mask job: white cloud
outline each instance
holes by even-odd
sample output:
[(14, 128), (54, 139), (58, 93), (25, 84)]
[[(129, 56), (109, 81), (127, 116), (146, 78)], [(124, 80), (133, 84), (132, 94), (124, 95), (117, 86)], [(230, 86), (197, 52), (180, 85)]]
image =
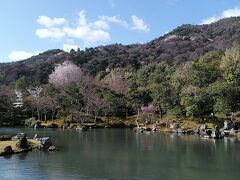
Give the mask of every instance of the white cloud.
[(41, 52), (35, 51), (37, 52), (33, 52), (19, 51), (14, 50), (9, 54), (8, 58), (9, 60), (14, 61), (23, 60), (31, 57), (35, 55), (37, 55)]
[(91, 24), (91, 28), (92, 27), (96, 29), (98, 29), (109, 30), (110, 28), (109, 24), (105, 21), (101, 20), (98, 20), (94, 22)]
[[(140, 32), (148, 32), (149, 28), (145, 24), (143, 20), (136, 16), (132, 15), (132, 25), (130, 25), (124, 20), (116, 16), (100, 16), (94, 21), (88, 21), (85, 10), (81, 10), (78, 14), (78, 18), (75, 25), (70, 25), (66, 23), (67, 21), (63, 18), (55, 18), (51, 19), (46, 16), (39, 16), (38, 23), (45, 26), (36, 30), (35, 34), (40, 38), (59, 39), (64, 40), (67, 38), (75, 39), (79, 39), (83, 41), (84, 47), (88, 46), (97, 45), (103, 42), (110, 41), (111, 37), (110, 33), (111, 25), (114, 24), (121, 26), (129, 30), (136, 30)], [(58, 25), (64, 25), (60, 27)]]
[(86, 11), (85, 10), (81, 10), (78, 15), (79, 15), (78, 24), (78, 25), (83, 26), (85, 26), (87, 24), (86, 15), (85, 16)]
[(117, 24), (126, 28), (128, 28), (129, 25), (128, 24), (125, 20), (123, 20), (116, 16), (99, 16), (99, 20), (100, 19), (105, 22), (108, 23), (113, 23)]
[(131, 16), (132, 22), (132, 29), (135, 30), (145, 32), (149, 32), (150, 30), (143, 20), (143, 19), (140, 18), (134, 15)]
[(225, 10), (222, 14), (224, 18), (231, 17), (235, 17), (240, 16), (240, 8), (238, 7), (236, 7), (232, 9)]
[(63, 29), (57, 28), (40, 28), (42, 29), (37, 29), (35, 33), (39, 38), (46, 38), (59, 39), (63, 38), (65, 36), (65, 32), (63, 31), (61, 30)]
[(219, 16), (213, 16), (205, 19), (199, 24), (210, 24), (219, 20), (223, 18), (235, 17), (240, 16), (240, 7), (236, 7), (232, 9), (228, 9), (222, 12), (223, 13)]
[(46, 16), (39, 16), (37, 20), (37, 22), (41, 25), (48, 27), (50, 27), (64, 24), (65, 22), (66, 24), (66, 20), (63, 18), (50, 18)]
[(203, 21), (199, 24), (210, 24), (216, 22), (218, 20), (220, 20), (215, 17), (209, 17), (209, 18), (202, 20)]

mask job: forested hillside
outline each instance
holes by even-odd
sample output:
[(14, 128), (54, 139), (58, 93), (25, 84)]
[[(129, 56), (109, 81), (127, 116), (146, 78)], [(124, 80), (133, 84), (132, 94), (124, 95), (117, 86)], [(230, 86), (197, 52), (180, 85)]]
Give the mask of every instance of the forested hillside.
[(95, 75), (101, 71), (105, 71), (106, 69), (123, 68), (128, 66), (137, 69), (143, 65), (154, 63), (165, 62), (170, 65), (181, 64), (187, 61), (193, 60), (209, 51), (220, 49), (224, 50), (231, 47), (240, 37), (240, 17), (232, 18), (223, 19), (215, 23), (208, 25), (184, 25), (177, 28), (171, 32), (146, 44), (138, 44), (126, 45), (116, 44), (105, 46), (101, 46), (94, 48), (87, 48), (86, 50), (72, 51), (68, 53), (61, 50), (51, 50), (23, 61), (6, 64), (0, 64), (0, 81), (4, 84), (8, 84), (24, 76), (31, 76), (34, 80), (40, 83), (47, 83), (47, 78), (53, 69), (55, 64), (68, 60), (72, 61), (79, 66), (86, 72)]
[(82, 50), (67, 52), (60, 50), (51, 50), (22, 61), (0, 65), (0, 123), (4, 125), (9, 124), (19, 124), (23, 120), (31, 117), (42, 120), (71, 117), (71, 120), (78, 119), (77, 116), (82, 113), (89, 114), (96, 118), (101, 117), (125, 117), (129, 115), (152, 112), (159, 115), (160, 119), (164, 114), (171, 114), (178, 117), (202, 119), (208, 117), (219, 119), (228, 118), (233, 114), (237, 114), (240, 109), (240, 46), (238, 42), (240, 38), (240, 18), (228, 18), (209, 25), (184, 25), (161, 37), (145, 44), (123, 45), (119, 44), (104, 46)]

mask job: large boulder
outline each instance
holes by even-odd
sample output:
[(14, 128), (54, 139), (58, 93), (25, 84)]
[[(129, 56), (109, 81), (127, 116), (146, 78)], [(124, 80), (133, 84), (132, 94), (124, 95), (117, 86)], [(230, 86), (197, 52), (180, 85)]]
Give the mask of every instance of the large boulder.
[(33, 139), (37, 140), (39, 138), (38, 134), (35, 134), (33, 138)]
[(47, 150), (51, 145), (52, 147), (52, 143), (49, 137), (42, 137), (44, 138), (39, 138), (40, 145), (40, 149)]
[(33, 121), (30, 126), (30, 127), (35, 128), (40, 128), (41, 126), (41, 121)]
[(227, 121), (224, 121), (224, 125), (223, 129), (226, 130), (231, 130), (229, 129), (233, 128), (233, 124)]
[(14, 152), (11, 146), (6, 146), (4, 149), (4, 154), (7, 155), (15, 153)]
[(213, 127), (211, 137), (214, 138), (222, 138), (222, 135), (220, 131), (219, 126), (217, 126), (217, 125)]
[(233, 128), (229, 130), (229, 136), (232, 137), (236, 135), (236, 130), (235, 132), (234, 128)]
[(54, 146), (50, 146), (48, 149), (48, 151), (56, 151), (56, 147)]
[(26, 134), (22, 133), (20, 133), (20, 140), (16, 143), (16, 147), (23, 149), (25, 149), (29, 148), (28, 142), (26, 136)]
[(174, 129), (175, 130), (179, 128), (180, 128), (179, 124), (175, 123), (171, 123), (170, 125), (170, 129)]

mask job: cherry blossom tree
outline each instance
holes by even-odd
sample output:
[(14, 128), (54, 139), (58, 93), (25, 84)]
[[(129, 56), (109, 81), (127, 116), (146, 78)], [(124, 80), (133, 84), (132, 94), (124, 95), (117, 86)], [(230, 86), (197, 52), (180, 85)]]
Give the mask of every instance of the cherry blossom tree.
[(56, 65), (56, 66), (53, 72), (49, 76), (49, 82), (53, 84), (56, 87), (60, 88), (65, 86), (72, 82), (80, 82), (83, 74), (82, 70), (76, 65), (68, 61), (66, 61), (61, 64)]

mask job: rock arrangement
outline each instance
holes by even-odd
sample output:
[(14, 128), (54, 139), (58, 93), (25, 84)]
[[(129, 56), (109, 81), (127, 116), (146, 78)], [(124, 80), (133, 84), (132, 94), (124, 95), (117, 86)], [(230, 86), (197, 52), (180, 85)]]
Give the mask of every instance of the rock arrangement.
[(180, 124), (174, 123), (170, 124), (170, 132), (180, 134), (197, 134), (201, 136), (201, 137), (208, 138), (220, 139), (226, 137), (234, 137), (240, 130), (236, 129), (234, 129), (234, 124), (227, 121), (224, 121), (224, 124), (222, 128), (219, 127), (221, 126), (215, 125), (214, 127), (210, 128), (208, 128), (206, 124), (199, 124), (197, 128), (193, 129), (185, 129), (179, 125)]
[[(34, 148), (45, 151), (56, 151), (57, 149), (52, 143), (50, 137), (42, 137), (40, 138), (36, 133), (33, 139), (30, 139), (30, 142), (28, 141), (29, 139), (26, 135), (25, 133), (20, 133), (15, 136), (12, 137), (10, 141), (8, 141), (10, 145), (6, 145), (8, 146), (4, 147), (3, 152), (0, 152), (0, 155), (9, 155), (17, 153), (26, 152), (30, 151)], [(16, 142), (16, 143), (14, 146), (13, 144)], [(15, 149), (13, 148), (16, 147)]]
[(16, 143), (16, 147), (22, 149), (26, 149), (30, 148), (30, 147), (27, 140), (26, 135), (25, 133), (21, 133), (17, 136), (19, 137), (19, 141)]
[(53, 145), (51, 140), (50, 137), (43, 137), (41, 138), (37, 136), (39, 135), (35, 134), (34, 136), (34, 140), (37, 140), (38, 144), (38, 149), (42, 150), (55, 151), (57, 150), (55, 146)]
[[(163, 132), (170, 132), (170, 133), (186, 135), (196, 134), (204, 138), (209, 138), (220, 139), (226, 137), (240, 137), (240, 129), (236, 128), (233, 123), (226, 121), (224, 121), (224, 124), (222, 128), (218, 125), (216, 125), (210, 128), (206, 126), (208, 125), (206, 124), (198, 124), (197, 127), (190, 129), (192, 128), (187, 128), (182, 126), (178, 123), (174, 122), (175, 123), (168, 123), (170, 124), (164, 123), (164, 125), (166, 130)], [(154, 125), (150, 125), (141, 127), (135, 127), (133, 130), (136, 132), (152, 132), (157, 131), (157, 127), (156, 124), (152, 124)], [(161, 125), (163, 124), (158, 123)]]
[(7, 155), (13, 154), (14, 152), (11, 146), (6, 146), (4, 149), (4, 154)]

